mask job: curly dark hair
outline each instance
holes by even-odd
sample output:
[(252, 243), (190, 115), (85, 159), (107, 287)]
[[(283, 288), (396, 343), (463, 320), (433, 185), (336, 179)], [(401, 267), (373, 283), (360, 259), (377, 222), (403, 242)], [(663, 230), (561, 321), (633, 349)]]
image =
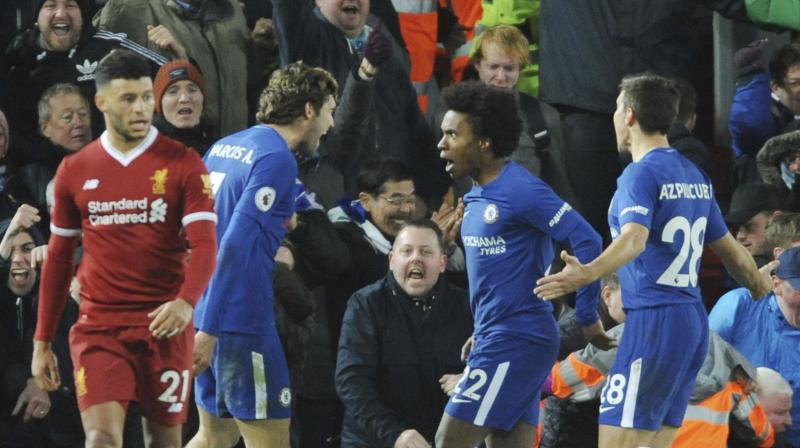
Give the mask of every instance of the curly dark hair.
[(619, 87), (623, 94), (623, 103), (626, 108), (631, 108), (642, 131), (648, 134), (657, 133), (666, 135), (669, 129), (677, 117), (680, 98), (680, 92), (670, 79), (650, 73), (644, 73), (624, 77)]
[(479, 139), (486, 139), (490, 141), (492, 153), (496, 159), (509, 156), (517, 149), (523, 126), (516, 97), (512, 91), (488, 85), (478, 81), (465, 82), (447, 87), (443, 92), (443, 96), (447, 109), (467, 115), (467, 120), (475, 137)]
[(329, 96), (336, 98), (338, 87), (338, 83), (330, 73), (324, 69), (308, 66), (299, 61), (281, 68), (273, 73), (267, 86), (260, 95), (256, 121), (266, 124), (286, 125), (291, 123), (296, 119), (304, 114), (306, 103), (311, 102), (317, 114)]

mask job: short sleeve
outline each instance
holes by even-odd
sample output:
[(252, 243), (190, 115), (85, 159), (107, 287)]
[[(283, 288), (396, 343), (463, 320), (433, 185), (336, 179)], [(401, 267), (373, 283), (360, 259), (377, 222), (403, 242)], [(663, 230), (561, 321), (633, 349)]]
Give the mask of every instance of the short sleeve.
[(705, 238), (706, 242), (713, 242), (718, 240), (725, 236), (728, 232), (728, 228), (718, 204), (716, 200), (712, 200), (707, 222)]
[(183, 162), (183, 211), (182, 224), (185, 226), (196, 221), (205, 220), (216, 222), (216, 215), (214, 211), (214, 204), (212, 187), (210, 178), (206, 168), (202, 160), (196, 152), (192, 150), (187, 150)]
[[(242, 194), (236, 206), (235, 211), (243, 214), (259, 222), (263, 225), (269, 225), (272, 217), (279, 216), (280, 212), (287, 213), (280, 207), (292, 193), (297, 172), (296, 163), (290, 151), (276, 151), (259, 158), (255, 161)], [(288, 201), (293, 204), (293, 200)]]
[(618, 213), (619, 228), (630, 222), (634, 222), (642, 225), (649, 229), (651, 228), (653, 216), (658, 198), (658, 188), (656, 173), (651, 172), (652, 168), (648, 163), (639, 162), (628, 165), (618, 180), (617, 191), (615, 199)]

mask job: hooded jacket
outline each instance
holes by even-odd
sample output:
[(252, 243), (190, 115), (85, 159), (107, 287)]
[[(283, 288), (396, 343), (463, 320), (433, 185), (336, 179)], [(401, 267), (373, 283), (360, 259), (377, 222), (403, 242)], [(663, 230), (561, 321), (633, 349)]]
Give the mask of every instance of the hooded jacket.
[(100, 28), (126, 34), (132, 40), (156, 52), (172, 57), (147, 39), (147, 26), (164, 25), (184, 47), (189, 57), (201, 71), (208, 87), (207, 103), (203, 112), (204, 118), (223, 136), (244, 129), (248, 123), (248, 113), (246, 96), (248, 75), (248, 56), (250, 36), (242, 9), (236, 0), (203, 0), (197, 10), (193, 12), (186, 9), (174, 0), (108, 0), (99, 17)]
[(775, 185), (783, 192), (787, 193), (788, 200), (787, 202), (789, 211), (800, 211), (800, 185), (797, 181), (797, 175), (791, 172), (783, 161), (785, 157), (794, 152), (800, 152), (800, 131), (793, 131), (770, 138), (759, 151), (756, 157), (756, 161), (759, 173), (764, 183)]

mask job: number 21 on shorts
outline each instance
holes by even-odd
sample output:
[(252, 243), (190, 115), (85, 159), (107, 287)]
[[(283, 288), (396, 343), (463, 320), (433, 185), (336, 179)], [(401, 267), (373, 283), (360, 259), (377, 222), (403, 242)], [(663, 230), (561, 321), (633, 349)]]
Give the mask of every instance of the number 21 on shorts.
[[(171, 404), (167, 412), (174, 413), (182, 412), (188, 393), (191, 379), (189, 370), (186, 369), (180, 372), (173, 370), (166, 370), (161, 374), (160, 381), (166, 385), (165, 389), (158, 398), (159, 401)], [(180, 395), (177, 394), (180, 387)]]

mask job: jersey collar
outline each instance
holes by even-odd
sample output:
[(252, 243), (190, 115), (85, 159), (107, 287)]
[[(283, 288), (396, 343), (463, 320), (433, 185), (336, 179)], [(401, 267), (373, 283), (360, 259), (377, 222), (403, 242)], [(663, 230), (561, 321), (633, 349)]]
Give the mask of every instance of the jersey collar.
[(151, 146), (158, 136), (158, 132), (155, 127), (151, 126), (146, 137), (135, 147), (126, 153), (121, 152), (120, 150), (113, 146), (108, 135), (108, 131), (104, 131), (101, 135), (100, 140), (101, 146), (107, 154), (116, 160), (122, 165), (126, 167), (147, 150)]

